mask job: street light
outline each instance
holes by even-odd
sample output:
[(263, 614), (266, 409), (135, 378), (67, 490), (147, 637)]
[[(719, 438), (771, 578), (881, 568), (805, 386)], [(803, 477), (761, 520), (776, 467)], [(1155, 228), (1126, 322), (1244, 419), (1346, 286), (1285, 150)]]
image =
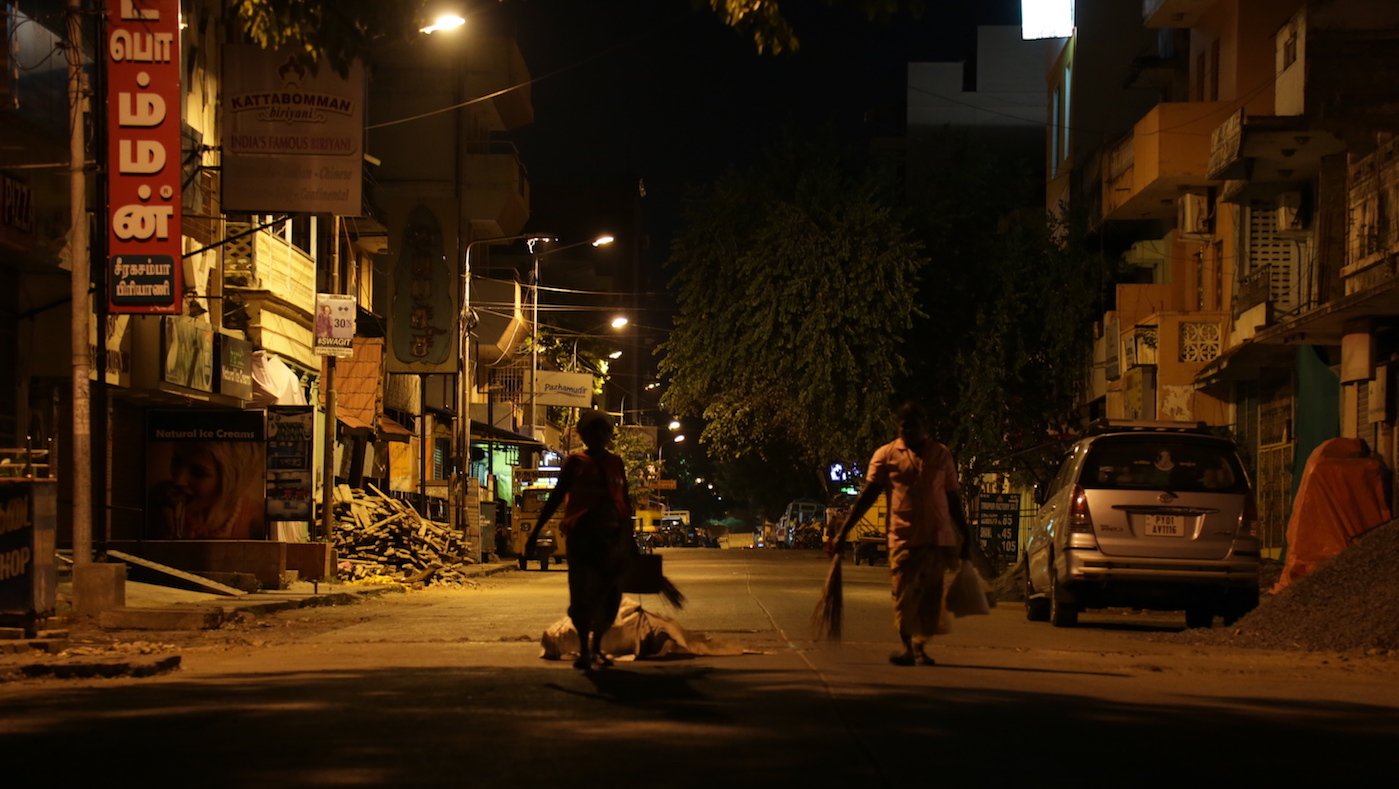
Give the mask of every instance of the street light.
[(439, 31), (451, 30), (463, 26), (466, 20), (460, 16), (448, 13), (439, 16), (429, 25), (420, 28), (420, 32), (426, 34), (432, 34)]
[(620, 315), (613, 318), (608, 322), (592, 327), (585, 331), (580, 332), (573, 338), (570, 370), (576, 372), (578, 368), (578, 346), (581, 339), (591, 337), (599, 337), (604, 335), (594, 335), (595, 331), (609, 325), (613, 330), (620, 330), (629, 324), (629, 318)]
[(469, 408), (470, 388), (468, 380), (470, 372), (469, 364), (471, 320), (470, 291), (471, 257), (472, 249), (480, 245), (504, 243), (525, 240), (532, 244), (548, 237), (537, 234), (523, 234), (519, 235), (482, 238), (469, 242), (465, 247), (461, 278), (458, 350), (457, 401), (458, 413), (456, 421), (457, 447), (460, 457), (456, 465), (456, 478), (452, 487), (458, 503), (451, 509), (456, 528), (465, 531), (470, 519), (462, 520), (466, 513), (461, 510), (465, 500), (465, 480), (470, 462), (470, 423)]
[(541, 237), (528, 239), (529, 250), (532, 256), (532, 281), (533, 289), (532, 322), (532, 359), (530, 383), (529, 425), (529, 436), (536, 439), (537, 419), (536, 411), (539, 331), (538, 314), (540, 279), (540, 261), (543, 257), (587, 244), (596, 247), (609, 245), (616, 239), (611, 235), (602, 235), (591, 241), (578, 242), (540, 252), (535, 249), (539, 244), (557, 242), (556, 238)]

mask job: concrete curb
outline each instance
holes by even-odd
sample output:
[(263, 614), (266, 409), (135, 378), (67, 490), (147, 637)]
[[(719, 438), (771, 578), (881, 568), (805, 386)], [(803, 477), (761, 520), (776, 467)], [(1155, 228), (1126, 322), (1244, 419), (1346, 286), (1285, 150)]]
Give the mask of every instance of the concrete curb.
[[(317, 593), (273, 592), (248, 594), (244, 597), (158, 605), (128, 605), (102, 611), (95, 623), (104, 631), (212, 630), (241, 619), (259, 617), (296, 609), (326, 606), (352, 605), (366, 599), (392, 593), (405, 593), (415, 588), (402, 584), (385, 584)], [(0, 683), (30, 679), (97, 679), (125, 677), (136, 678), (153, 676), (177, 670), (181, 664), (181, 655), (85, 656), (62, 657), (62, 652), (72, 645), (67, 630), (51, 630), (41, 634), (44, 638), (6, 640), (0, 650)], [(485, 577), (518, 570), (518, 566), (513, 562), (471, 566), (468, 577)]]

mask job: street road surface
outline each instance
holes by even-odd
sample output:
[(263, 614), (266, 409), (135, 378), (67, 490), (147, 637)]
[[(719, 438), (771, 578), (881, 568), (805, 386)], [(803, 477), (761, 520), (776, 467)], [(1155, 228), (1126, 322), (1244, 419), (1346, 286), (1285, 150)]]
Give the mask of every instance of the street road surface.
[(198, 637), (151, 633), (150, 640), (181, 639), (182, 670), (147, 679), (18, 682), (0, 686), (0, 753), (6, 755), (4, 787), (71, 786), (95, 780), (155, 787), (461, 786), (466, 787), (922, 787), (956, 781), (965, 786), (1157, 786), (1240, 780), (1246, 785), (1333, 784), (1340, 776), (1393, 775), (1399, 738), (1399, 659), (1203, 648), (1180, 642), (1180, 614), (1085, 613), (1080, 628), (1065, 630), (1025, 621), (1020, 604), (1003, 604), (987, 616), (957, 620), (954, 632), (933, 642), (934, 667), (894, 667), (886, 662), (892, 647), (886, 568), (846, 565), (846, 639), (840, 644), (812, 643), (810, 619), (828, 564), (816, 551), (670, 549), (664, 551), (667, 572), (690, 598), (685, 611), (672, 611), (657, 597), (642, 597), (645, 608), (730, 647), (737, 655), (620, 663), (591, 676), (540, 656), (540, 633), (562, 616), (566, 603), (565, 572), (512, 572), (483, 579), (479, 588), (387, 594), (350, 607), (300, 610)]

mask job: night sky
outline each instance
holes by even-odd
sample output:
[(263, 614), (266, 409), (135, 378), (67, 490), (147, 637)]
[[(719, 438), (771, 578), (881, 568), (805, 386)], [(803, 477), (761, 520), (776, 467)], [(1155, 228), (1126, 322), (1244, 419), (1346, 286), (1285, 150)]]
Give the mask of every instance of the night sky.
[(749, 164), (791, 124), (803, 129), (827, 125), (850, 140), (899, 134), (903, 125), (906, 63), (913, 60), (970, 60), (977, 24), (1019, 24), (1019, 0), (926, 0), (924, 18), (915, 22), (905, 15), (889, 23), (871, 23), (855, 12), (830, 8), (817, 0), (785, 3), (802, 43), (796, 55), (758, 55), (747, 37), (724, 26), (710, 10), (693, 8), (689, 0), (514, 0), (509, 19), (533, 77), (534, 123), (509, 135), (517, 144), (531, 180), (534, 227), (581, 238), (625, 218), (606, 215), (627, 210), (623, 201), (635, 197), (638, 180), (645, 179), (645, 219), (656, 243), (645, 255), (651, 263), (663, 258), (680, 196), (691, 182), (707, 180), (730, 166)]

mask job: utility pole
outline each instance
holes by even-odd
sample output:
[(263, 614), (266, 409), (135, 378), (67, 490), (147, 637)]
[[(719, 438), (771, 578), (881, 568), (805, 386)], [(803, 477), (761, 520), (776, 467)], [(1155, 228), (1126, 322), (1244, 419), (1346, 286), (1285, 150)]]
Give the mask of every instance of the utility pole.
[[(324, 400), (324, 435), (322, 473), (322, 490), (321, 529), (318, 538), (331, 542), (334, 532), (333, 504), (334, 500), (334, 454), (336, 427), (336, 403), (334, 382), (337, 356), (327, 354), (324, 358), (325, 366), (322, 377), (322, 392)], [(340, 291), (340, 280), (342, 221), (337, 213), (333, 219), (334, 242), (332, 246), (332, 268), (330, 282), (330, 292), (338, 295)]]
[[(89, 290), (91, 278), (83, 127), (82, 0), (68, 0), (67, 45), (70, 138), (70, 224), (66, 252), (71, 275), (72, 421), (72, 443), (69, 452), (72, 480), (72, 539), (74, 564), (85, 565), (92, 561), (93, 506), (91, 464), (92, 453), (89, 378), (91, 370), (89, 351)], [(105, 327), (99, 327), (98, 343), (105, 343)]]

